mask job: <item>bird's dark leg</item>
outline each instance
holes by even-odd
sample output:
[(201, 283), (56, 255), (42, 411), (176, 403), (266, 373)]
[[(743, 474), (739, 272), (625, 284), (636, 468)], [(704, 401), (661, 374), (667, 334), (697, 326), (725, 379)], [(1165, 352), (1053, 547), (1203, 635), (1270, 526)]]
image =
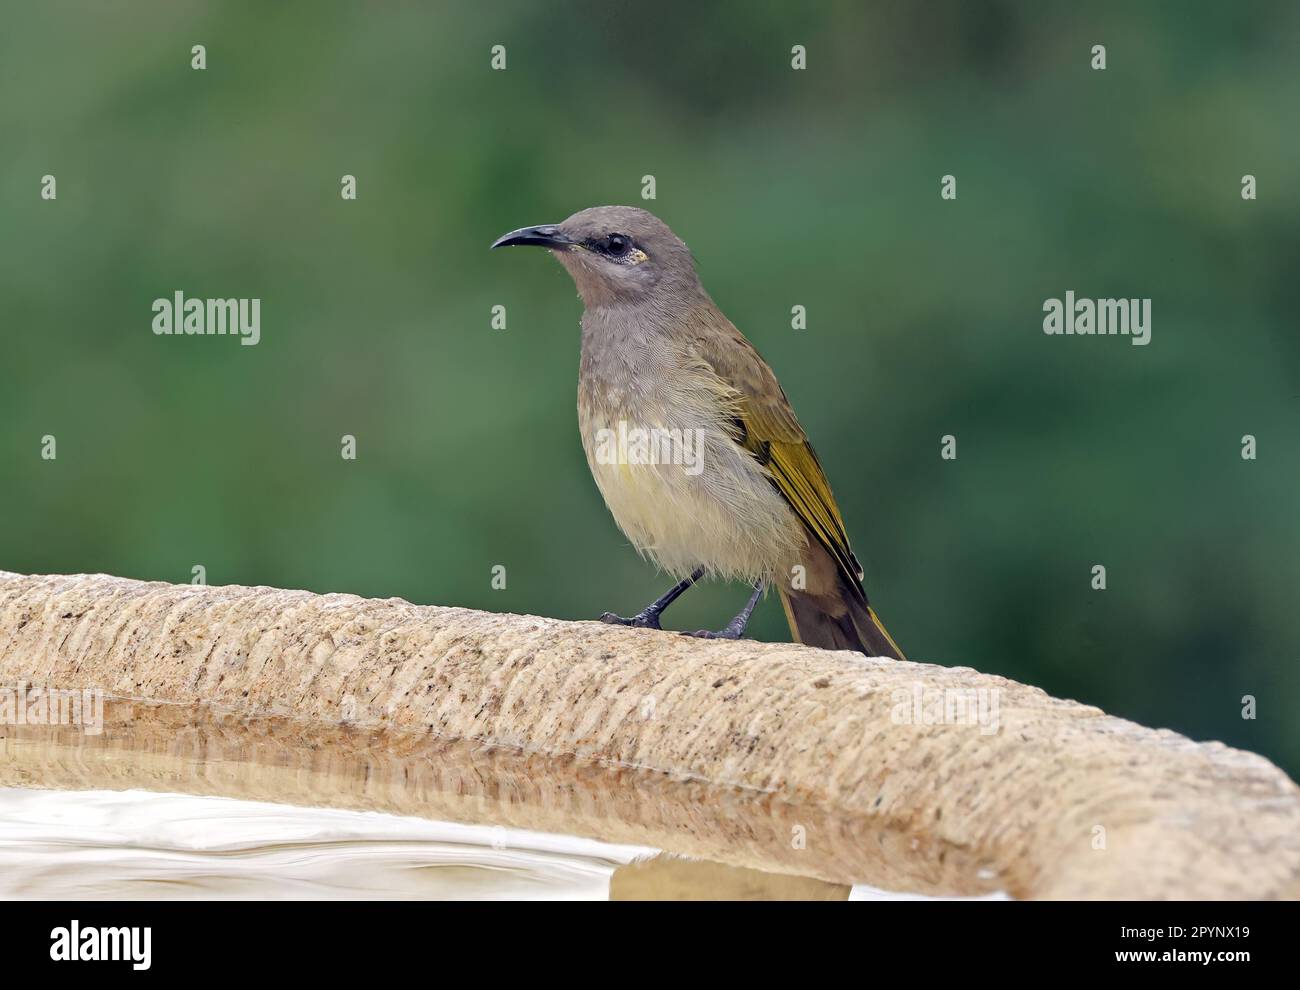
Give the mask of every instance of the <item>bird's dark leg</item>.
[(753, 593), (744, 608), (721, 630), (716, 632), (705, 630), (700, 630), (693, 632), (684, 632), (683, 635), (701, 638), (718, 639), (738, 639), (742, 637), (757, 603), (765, 588), (765, 581), (760, 581), (755, 584)]
[(701, 567), (631, 618), (625, 618), (606, 611), (600, 618), (601, 622), (642, 628), (661, 629), (660, 616), (675, 600), (703, 576), (705, 569)]

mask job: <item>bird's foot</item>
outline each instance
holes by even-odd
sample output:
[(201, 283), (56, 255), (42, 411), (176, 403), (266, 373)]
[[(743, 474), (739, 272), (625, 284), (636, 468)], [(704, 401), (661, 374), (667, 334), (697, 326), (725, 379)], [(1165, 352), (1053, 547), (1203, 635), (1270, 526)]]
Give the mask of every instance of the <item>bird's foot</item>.
[(743, 637), (756, 604), (765, 586), (763, 582), (758, 582), (755, 586), (754, 591), (742, 611), (737, 615), (720, 631), (699, 630), (692, 632), (683, 632), (682, 635), (698, 638), (709, 639), (738, 640)]
[(692, 631), (682, 631), (681, 635), (697, 638), (708, 639), (737, 640), (741, 639), (743, 635), (743, 628), (735, 628), (730, 625), (719, 631), (702, 630)]
[(625, 618), (606, 611), (600, 618), (600, 622), (637, 628), (645, 628), (661, 630), (660, 618), (666, 608), (703, 576), (704, 568), (698, 568), (687, 578), (679, 582), (672, 588), (631, 618)]
[(606, 612), (601, 615), (599, 621), (609, 624), (638, 628), (647, 628), (657, 630), (662, 630), (660, 622), (660, 612), (656, 611), (645, 610), (630, 618), (621, 617), (611, 612)]

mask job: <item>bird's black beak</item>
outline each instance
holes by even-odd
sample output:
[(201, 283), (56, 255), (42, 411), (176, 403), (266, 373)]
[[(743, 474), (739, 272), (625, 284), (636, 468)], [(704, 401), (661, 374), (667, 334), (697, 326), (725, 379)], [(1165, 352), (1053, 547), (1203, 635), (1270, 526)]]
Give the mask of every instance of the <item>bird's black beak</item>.
[(576, 243), (573, 239), (562, 233), (556, 225), (541, 225), (539, 226), (527, 227), (512, 231), (500, 237), (491, 245), (491, 249), (509, 246), (540, 246), (553, 249), (564, 249)]

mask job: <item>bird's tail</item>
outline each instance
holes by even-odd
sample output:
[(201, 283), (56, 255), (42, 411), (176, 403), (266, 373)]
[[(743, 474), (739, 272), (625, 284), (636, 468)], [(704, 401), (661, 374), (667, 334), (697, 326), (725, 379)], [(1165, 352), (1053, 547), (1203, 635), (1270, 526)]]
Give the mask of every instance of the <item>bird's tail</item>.
[(840, 594), (834, 597), (818, 596), (782, 588), (780, 594), (792, 634), (797, 641), (806, 645), (828, 649), (844, 649), (857, 651), (869, 656), (905, 659), (904, 655), (866, 600), (860, 589), (847, 587), (847, 578), (841, 578)]

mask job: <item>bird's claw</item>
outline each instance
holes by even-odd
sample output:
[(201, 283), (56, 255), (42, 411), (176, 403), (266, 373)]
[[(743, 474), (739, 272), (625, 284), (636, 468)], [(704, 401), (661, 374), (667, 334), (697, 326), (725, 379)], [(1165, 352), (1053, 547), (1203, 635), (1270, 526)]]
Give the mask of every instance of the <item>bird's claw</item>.
[(724, 629), (720, 631), (700, 630), (692, 631), (684, 631), (679, 634), (693, 638), (712, 639), (737, 640), (741, 639), (742, 635), (740, 631), (729, 629)]
[(621, 617), (611, 612), (605, 612), (600, 617), (599, 621), (609, 624), (620, 625), (635, 628), (647, 628), (657, 630), (661, 630), (659, 614), (642, 612), (630, 618)]

